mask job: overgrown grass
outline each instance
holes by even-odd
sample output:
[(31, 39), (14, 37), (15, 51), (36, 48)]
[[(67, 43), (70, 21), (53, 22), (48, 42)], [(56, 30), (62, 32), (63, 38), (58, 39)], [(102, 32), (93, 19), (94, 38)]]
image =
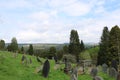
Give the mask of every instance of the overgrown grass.
[[(56, 70), (54, 69), (54, 65), (55, 65), (53, 60), (50, 60), (50, 70), (48, 78), (46, 78), (42, 77), (41, 72), (40, 73), (36, 73), (36, 68), (41, 66), (41, 64), (37, 62), (35, 57), (33, 56), (31, 56), (27, 55), (28, 58), (32, 58), (32, 64), (28, 66), (26, 66), (22, 64), (21, 63), (21, 59), (22, 55), (20, 54), (18, 54), (18, 57), (14, 58), (13, 55), (13, 53), (8, 52), (4, 51), (0, 51), (0, 80), (70, 80), (70, 76), (63, 73), (64, 72), (60, 70)], [(88, 74), (84, 74), (86, 75), (79, 75), (79, 76), (78, 80), (92, 80), (92, 77)], [(114, 79), (109, 77), (109, 76), (102, 73), (100, 73), (98, 74), (104, 78), (104, 80), (114, 80)], [(42, 59), (43, 63), (45, 60), (46, 59)], [(65, 66), (63, 65), (62, 65), (63, 67)]]

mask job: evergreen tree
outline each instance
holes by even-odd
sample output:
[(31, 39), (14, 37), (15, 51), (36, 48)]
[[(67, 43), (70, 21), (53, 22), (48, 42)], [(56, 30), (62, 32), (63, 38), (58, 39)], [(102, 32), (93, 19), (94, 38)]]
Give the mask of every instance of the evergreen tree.
[(29, 55), (33, 55), (34, 51), (33, 50), (33, 45), (31, 44), (30, 43), (28, 51)]
[(69, 53), (68, 48), (68, 46), (66, 44), (64, 47), (63, 45), (63, 50), (64, 54), (65, 54)]
[(117, 25), (113, 27), (110, 32), (110, 37), (109, 46), (109, 50), (110, 52), (108, 56), (109, 57), (109, 61), (112, 61), (113, 59), (113, 58), (118, 61), (119, 58), (118, 55), (119, 57), (118, 53), (120, 53), (119, 49), (120, 45), (120, 29)]
[(8, 51), (12, 51), (11, 46), (12, 45), (8, 45), (7, 48)]
[(21, 50), (21, 52), (24, 53), (24, 47), (22, 45)]
[(10, 48), (11, 46), (11, 51), (16, 52), (18, 49), (18, 45), (17, 40), (14, 36), (11, 41)]
[(56, 52), (56, 48), (54, 47), (50, 47), (49, 50), (49, 58), (50, 58), (54, 57)]
[(81, 50), (80, 49), (80, 45), (79, 38), (78, 34), (76, 30), (71, 30), (70, 38), (69, 49), (69, 53), (75, 55), (76, 57), (77, 62), (79, 59), (79, 54)]
[(85, 49), (84, 43), (81, 39), (80, 48), (81, 46), (81, 51), (84, 51)]
[(0, 40), (0, 50), (4, 50), (5, 48), (5, 41), (4, 40)]
[(108, 64), (108, 58), (109, 50), (108, 52), (109, 46), (109, 32), (108, 27), (104, 27), (103, 32), (101, 37), (101, 41), (99, 45), (100, 47), (98, 54), (97, 63), (98, 65), (102, 65), (104, 63)]

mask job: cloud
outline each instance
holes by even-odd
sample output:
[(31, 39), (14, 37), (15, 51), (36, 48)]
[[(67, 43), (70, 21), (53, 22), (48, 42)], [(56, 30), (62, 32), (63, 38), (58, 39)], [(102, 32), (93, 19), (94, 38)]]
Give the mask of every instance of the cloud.
[(82, 3), (78, 2), (71, 4), (65, 7), (63, 8), (65, 9), (63, 9), (65, 13), (71, 16), (79, 16), (87, 14), (90, 10), (91, 9), (89, 5), (89, 4)]
[[(6, 19), (8, 23), (1, 24), (2, 28), (3, 27), (0, 32), (2, 32), (2, 34), (6, 34), (6, 35), (1, 37), (6, 37), (5, 38), (6, 41), (10, 40), (6, 38), (10, 38), (11, 38), (15, 36), (18, 40), (18, 42), (22, 42), (49, 43), (60, 43), (69, 42), (70, 33), (71, 29), (75, 29), (78, 31), (80, 40), (82, 40), (85, 42), (99, 42), (101, 34), (102, 34), (102, 30), (104, 26), (108, 26), (110, 30), (114, 25), (120, 25), (119, 20), (120, 22), (120, 12), (119, 7), (112, 5), (112, 7), (110, 7), (107, 5), (108, 0), (83, 0), (85, 1), (79, 0), (34, 0), (18, 0), (20, 1), (14, 0), (10, 0), (12, 1), (5, 2), (0, 1), (1, 2), (0, 5), (1, 8), (5, 7), (5, 10), (1, 12), (3, 18), (5, 17), (4, 22)], [(6, 30), (9, 30), (10, 34), (8, 35), (6, 33)], [(9, 12), (12, 8), (12, 12), (10, 15)], [(114, 8), (113, 10), (112, 8), (113, 6)], [(20, 8), (20, 12), (19, 10)]]
[(1, 1), (0, 4), (0, 8), (9, 9), (23, 8), (27, 8), (26, 7), (28, 8), (34, 6), (27, 1), (25, 0), (7, 0), (7, 2), (5, 1)]

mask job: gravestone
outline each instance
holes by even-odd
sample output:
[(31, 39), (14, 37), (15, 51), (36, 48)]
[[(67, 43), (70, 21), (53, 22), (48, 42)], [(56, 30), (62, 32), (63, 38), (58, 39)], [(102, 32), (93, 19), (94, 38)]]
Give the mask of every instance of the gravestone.
[(56, 55), (55, 54), (54, 58), (56, 65), (58, 63), (58, 59)]
[(105, 73), (107, 73), (107, 68), (108, 68), (107, 64), (104, 63), (102, 66), (102, 71)]
[(50, 68), (50, 64), (48, 60), (47, 59), (44, 63), (42, 71), (42, 75), (46, 78), (48, 77), (48, 75)]
[(29, 59), (26, 57), (24, 61), (24, 65), (28, 67), (29, 65)]
[(74, 76), (76, 75), (72, 73), (71, 76), (71, 80), (78, 80), (76, 76)]
[(94, 66), (91, 70), (90, 74), (92, 75), (92, 77), (98, 76), (97, 75), (98, 72), (97, 67)]
[(32, 64), (32, 59), (30, 58), (29, 62), (30, 60), (30, 64)]
[(76, 67), (72, 69), (71, 76), (71, 80), (78, 80), (78, 66), (76, 66)]
[(116, 80), (120, 80), (120, 71), (117, 76)]
[(99, 76), (96, 76), (92, 79), (95, 80), (103, 80), (103, 78)]
[(71, 68), (71, 63), (69, 62), (65, 62), (65, 64), (64, 73), (68, 74), (70, 72)]
[(55, 70), (59, 70), (60, 68), (60, 64), (55, 64), (54, 69)]
[(40, 57), (35, 58), (37, 59), (37, 61), (41, 63), (42, 64), (43, 64), (41, 60), (40, 61)]
[(13, 55), (14, 58), (16, 58), (18, 54), (17, 52), (14, 52)]
[(118, 71), (118, 64), (116, 60), (114, 58), (111, 63), (111, 67), (112, 67), (117, 70), (115, 71)]
[(21, 60), (21, 62), (23, 65), (26, 59), (26, 56), (23, 54)]
[(110, 67), (108, 71), (109, 76), (116, 78), (117, 76), (117, 72), (115, 68), (111, 67)]

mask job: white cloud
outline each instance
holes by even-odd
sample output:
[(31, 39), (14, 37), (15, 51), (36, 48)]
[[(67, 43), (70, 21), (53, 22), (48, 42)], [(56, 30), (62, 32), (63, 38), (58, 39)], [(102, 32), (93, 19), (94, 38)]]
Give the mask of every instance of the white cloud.
[(48, 20), (50, 16), (50, 14), (45, 12), (36, 12), (31, 15), (30, 16), (32, 19), (39, 20), (39, 21)]
[(65, 7), (64, 7), (63, 11), (64, 9), (64, 13), (65, 11), (68, 15), (73, 16), (79, 16), (87, 14), (90, 10), (92, 8), (88, 5), (90, 4), (80, 3), (82, 2), (78, 2), (71, 4)]
[(27, 1), (25, 0), (9, 0), (11, 1), (8, 0), (7, 2), (3, 1), (0, 2), (0, 8), (9, 9), (21, 8), (30, 7), (34, 6)]
[[(8, 38), (10, 38), (14, 36), (17, 37), (18, 41), (21, 42), (30, 42), (51, 43), (60, 43), (69, 42), (70, 31), (71, 29), (75, 29), (78, 31), (80, 39), (84, 40), (84, 42), (99, 42), (103, 27), (106, 26), (108, 26), (110, 30), (110, 28), (115, 25), (120, 25), (119, 20), (120, 22), (120, 10), (118, 9), (113, 10), (111, 11), (107, 11), (106, 8), (105, 3), (106, 5), (106, 0), (84, 0), (86, 1), (78, 0), (36, 0), (34, 1), (22, 0), (13, 2), (14, 0), (5, 4), (5, 3), (1, 5), (0, 6), (9, 8), (9, 7), (14, 9), (14, 8), (18, 9), (21, 8), (25, 9), (25, 12), (23, 13), (16, 13), (18, 14), (17, 16), (24, 16), (22, 19), (18, 17), (13, 20), (11, 17), (10, 18), (6, 15), (7, 19), (11, 20), (10, 23), (11, 24), (4, 24), (1, 26), (7, 26), (8, 30), (10, 27), (12, 31), (10, 31), (11, 33)], [(14, 15), (9, 14), (9, 16), (16, 16), (16, 15), (12, 14)], [(17, 27), (17, 28), (13, 27), (13, 25)], [(7, 40), (7, 37), (5, 37), (5, 40)], [(16, 30), (15, 31), (13, 30), (12, 29), (12, 28)], [(14, 13), (14, 12), (15, 11), (11, 12)], [(4, 14), (4, 12), (1, 13)], [(28, 13), (27, 11), (28, 9)]]

